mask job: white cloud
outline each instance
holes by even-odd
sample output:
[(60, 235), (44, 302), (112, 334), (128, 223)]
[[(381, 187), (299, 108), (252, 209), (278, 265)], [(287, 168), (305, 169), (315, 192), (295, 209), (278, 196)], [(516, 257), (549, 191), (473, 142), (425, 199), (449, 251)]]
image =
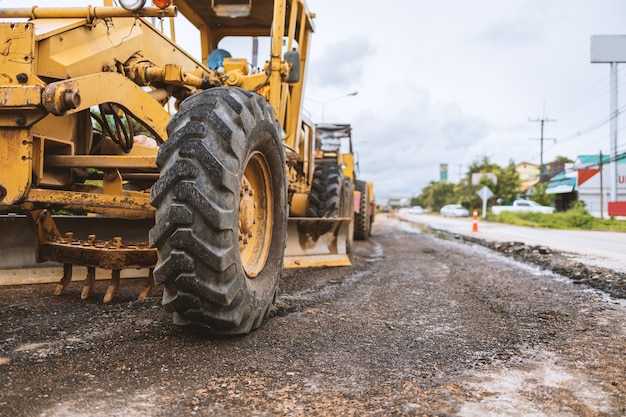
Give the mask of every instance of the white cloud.
[[(592, 34), (626, 33), (626, 3), (618, 0), (557, 0), (550, 2), (535, 0), (510, 0), (505, 2), (493, 0), (424, 2), (392, 1), (383, 5), (354, 0), (335, 2), (309, 0), (308, 4), (316, 14), (316, 28), (311, 53), (313, 60), (307, 87), (307, 97), (319, 100), (338, 98), (352, 90), (358, 90), (358, 96), (340, 99), (324, 107), (325, 122), (351, 123), (361, 160), (361, 176), (374, 182), (379, 195), (415, 195), (430, 181), (439, 179), (439, 163), (449, 163), (449, 180), (457, 181), (472, 162), (485, 156), (502, 166), (512, 161), (540, 163), (539, 125), (528, 120), (544, 116), (558, 121), (544, 125), (544, 138), (556, 138), (558, 142), (544, 141), (544, 163), (561, 154), (575, 159), (578, 153), (609, 152), (608, 124), (580, 137), (574, 134), (608, 117), (608, 66), (590, 63), (589, 41)], [(308, 103), (314, 120), (319, 120), (320, 108)], [(362, 57), (354, 57), (354, 51), (361, 51)], [(338, 63), (334, 57), (343, 57), (345, 61)], [(354, 66), (342, 65), (353, 60)], [(338, 82), (327, 81), (334, 76)], [(619, 100), (624, 104), (625, 93)], [(626, 149), (623, 138), (621, 149)]]
[(419, 190), (430, 181), (438, 178), (439, 163), (455, 164), (467, 150), (485, 138), (488, 132), (488, 125), (484, 120), (464, 113), (455, 103), (433, 103), (430, 96), (426, 90), (410, 86), (396, 86), (391, 90), (397, 93), (388, 95), (382, 106), (385, 110), (377, 113), (367, 109), (358, 114), (353, 122), (353, 136), (360, 159), (361, 177), (373, 181), (379, 194), (419, 194)]
[(565, 5), (557, 2), (529, 1), (521, 2), (517, 1), (511, 4), (503, 3), (490, 9), (490, 20), (484, 31), (480, 32), (474, 40), (477, 46), (484, 45), (507, 49), (514, 49), (521, 46), (535, 46), (541, 42), (545, 42), (552, 32), (559, 29), (554, 25), (558, 20), (559, 12)]
[(349, 88), (359, 83), (365, 70), (367, 58), (375, 53), (375, 48), (365, 36), (352, 36), (347, 39), (342, 40), (326, 45), (320, 57), (312, 61), (309, 68), (310, 80), (313, 84), (323, 87)]

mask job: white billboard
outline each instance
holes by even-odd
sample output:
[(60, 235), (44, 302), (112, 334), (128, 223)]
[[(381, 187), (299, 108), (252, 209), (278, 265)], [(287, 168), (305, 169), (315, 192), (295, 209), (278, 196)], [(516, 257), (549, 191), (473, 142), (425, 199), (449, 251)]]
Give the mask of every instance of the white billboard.
[(591, 63), (597, 63), (626, 62), (626, 35), (593, 35), (591, 38)]

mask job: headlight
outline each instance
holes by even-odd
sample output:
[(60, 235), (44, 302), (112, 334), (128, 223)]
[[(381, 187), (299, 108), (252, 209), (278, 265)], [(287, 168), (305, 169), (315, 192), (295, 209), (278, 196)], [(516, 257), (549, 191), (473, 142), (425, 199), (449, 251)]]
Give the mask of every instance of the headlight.
[(164, 9), (168, 7), (172, 4), (172, 0), (153, 0), (153, 4), (157, 7), (161, 9)]
[(144, 7), (146, 0), (120, 0), (120, 3), (123, 8), (130, 11), (136, 11)]

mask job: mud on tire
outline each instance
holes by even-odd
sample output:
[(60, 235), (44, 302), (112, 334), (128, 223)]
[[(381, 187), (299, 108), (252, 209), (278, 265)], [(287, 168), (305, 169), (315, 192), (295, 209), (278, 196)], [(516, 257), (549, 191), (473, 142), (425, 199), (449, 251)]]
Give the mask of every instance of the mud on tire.
[(343, 178), (343, 174), (339, 165), (334, 162), (320, 161), (315, 167), (312, 184), (312, 188), (309, 197), (309, 203), (306, 214), (310, 217), (331, 218), (336, 218), (340, 216), (342, 194)]
[(365, 181), (355, 180), (355, 190), (361, 193), (359, 205), (359, 213), (355, 212), (354, 221), (354, 236), (355, 240), (366, 240), (370, 236), (371, 226), (371, 219), (369, 211), (369, 189)]
[(156, 162), (162, 174), (151, 190), (151, 200), (156, 209), (156, 222), (150, 233), (150, 244), (157, 248), (158, 260), (154, 273), (156, 284), (164, 284), (163, 307), (174, 314), (174, 321), (180, 325), (198, 324), (213, 334), (243, 334), (259, 327), (267, 315), (276, 295), (282, 270), (286, 235), (287, 207), (284, 151), (272, 109), (260, 95), (233, 87), (211, 89), (193, 96), (184, 101), (168, 125), (168, 140), (160, 147)]
[(346, 240), (346, 249), (347, 253), (351, 253), (353, 245), (354, 235), (354, 186), (351, 178), (347, 177), (344, 177), (343, 182), (340, 216), (346, 218), (352, 218), (352, 220), (349, 224), (348, 233)]

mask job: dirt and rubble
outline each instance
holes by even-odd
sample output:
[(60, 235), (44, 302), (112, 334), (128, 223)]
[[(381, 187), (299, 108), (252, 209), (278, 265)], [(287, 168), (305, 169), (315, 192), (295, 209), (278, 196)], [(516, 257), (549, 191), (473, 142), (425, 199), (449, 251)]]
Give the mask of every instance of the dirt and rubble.
[(576, 284), (583, 284), (604, 292), (615, 298), (626, 299), (626, 273), (615, 271), (611, 269), (583, 263), (571, 254), (562, 252), (542, 245), (529, 245), (523, 242), (507, 241), (495, 241), (464, 235), (452, 234), (446, 231), (438, 229), (430, 229), (435, 233), (446, 238), (474, 243), (488, 248), (518, 261), (537, 266), (544, 269), (569, 278)]
[(112, 303), (101, 304), (106, 282), (98, 282), (92, 299), (80, 300), (81, 285), (73, 283), (62, 297), (53, 296), (53, 284), (2, 288), (0, 300), (0, 417), (77, 417), (280, 416), (496, 416), (621, 417), (626, 414), (626, 305), (584, 285), (573, 285), (571, 280), (541, 268), (516, 262), (510, 254), (497, 253), (478, 244), (459, 244), (428, 234), (403, 230), (397, 221), (382, 216), (376, 221), (371, 240), (355, 242), (350, 267), (285, 270), (276, 307), (262, 327), (248, 336), (233, 338), (205, 338), (173, 325), (169, 314), (161, 309), (159, 288), (144, 300), (135, 300), (144, 283), (140, 280), (124, 280)]

